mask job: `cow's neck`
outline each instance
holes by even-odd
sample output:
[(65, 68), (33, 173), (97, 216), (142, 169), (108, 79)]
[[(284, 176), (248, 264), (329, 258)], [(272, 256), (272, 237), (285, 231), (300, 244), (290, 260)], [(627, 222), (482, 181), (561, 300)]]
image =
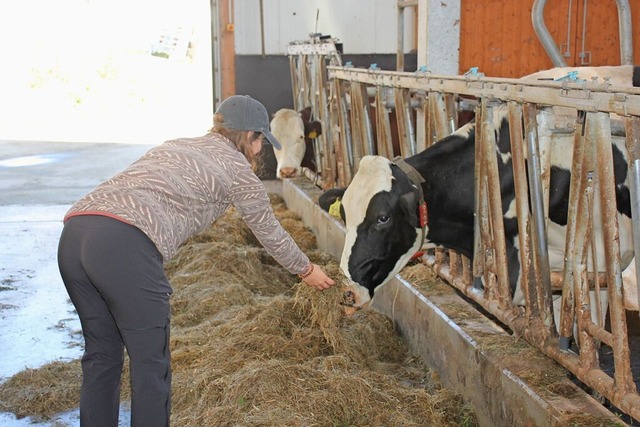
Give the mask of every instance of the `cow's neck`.
[(397, 156), (393, 161), (408, 177), (417, 189), (419, 197), (418, 202), (418, 213), (419, 221), (422, 233), (420, 248), (424, 244), (426, 237), (426, 227), (428, 223), (428, 211), (426, 202), (424, 196), (422, 185), (424, 179), (421, 174), (401, 157)]

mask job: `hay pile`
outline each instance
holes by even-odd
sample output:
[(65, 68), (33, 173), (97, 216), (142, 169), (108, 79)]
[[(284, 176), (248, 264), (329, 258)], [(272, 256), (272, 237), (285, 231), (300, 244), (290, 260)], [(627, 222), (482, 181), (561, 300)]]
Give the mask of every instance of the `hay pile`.
[[(178, 254), (165, 268), (174, 289), (172, 300), (172, 359), (173, 371), (172, 424), (178, 426), (410, 426), (434, 425), (451, 426), (476, 425), (475, 417), (458, 396), (442, 388), (420, 361), (410, 353), (395, 331), (389, 319), (373, 311), (363, 311), (348, 319), (338, 303), (342, 296), (338, 287), (322, 292), (309, 287), (284, 270), (264, 251), (233, 208), (209, 230), (185, 242)], [(51, 365), (29, 372), (27, 381), (33, 380), (31, 408), (12, 398), (24, 384), (11, 384), (13, 379), (0, 386), (0, 410), (14, 412), (20, 416), (31, 415), (47, 417), (76, 406), (80, 381), (79, 364), (73, 361), (63, 375), (43, 381), (34, 378), (46, 376)], [(335, 279), (340, 279), (339, 267), (329, 256), (315, 249), (315, 236), (286, 208), (280, 196), (271, 196), (276, 215), (305, 252)], [(46, 401), (46, 405), (36, 406), (35, 401)]]

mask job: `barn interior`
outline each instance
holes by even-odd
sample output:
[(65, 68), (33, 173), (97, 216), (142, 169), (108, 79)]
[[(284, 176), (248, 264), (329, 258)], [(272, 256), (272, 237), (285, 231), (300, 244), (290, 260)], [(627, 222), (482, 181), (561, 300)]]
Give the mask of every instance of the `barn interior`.
[[(138, 42), (145, 47), (143, 61), (129, 51), (118, 58), (138, 66), (140, 73), (120, 71), (112, 50), (109, 64), (100, 62), (100, 47), (132, 43), (112, 36), (84, 48), (85, 63), (62, 64), (60, 54), (38, 38), (26, 46), (39, 53), (36, 65), (20, 62), (21, 79), (1, 82), (13, 102), (5, 102), (0, 128), (1, 225), (11, 239), (20, 239), (19, 229), (37, 232), (42, 223), (61, 228), (58, 211), (150, 147), (177, 136), (202, 134), (209, 128), (214, 107), (231, 94), (250, 94), (269, 110), (309, 108), (324, 130), (313, 142), (314, 165), (295, 178), (277, 180), (274, 150), (263, 149), (260, 172), (279, 220), (305, 251), (335, 277), (345, 281), (339, 262), (344, 245), (345, 223), (319, 208), (318, 199), (326, 189), (348, 186), (365, 154), (412, 157), (467, 123), (488, 124), (487, 118), (507, 106), (513, 128), (521, 127), (521, 157), (530, 161), (556, 140), (569, 139), (575, 157), (601, 177), (611, 169), (599, 148), (614, 141), (627, 148), (631, 206), (636, 210), (640, 171), (640, 89), (611, 82), (613, 75), (586, 79), (566, 72), (545, 80), (524, 82), (519, 78), (538, 71), (564, 67), (632, 66), (640, 53), (640, 1), (532, 0), (517, 2), (445, 0), (376, 0), (366, 7), (360, 2), (278, 0), (274, 2), (194, 1), (152, 6), (163, 10), (162, 19)], [(176, 425), (537, 425), (640, 425), (640, 328), (638, 286), (634, 261), (624, 266), (618, 257), (620, 225), (597, 224), (603, 231), (608, 261), (596, 271), (577, 262), (560, 271), (545, 271), (545, 172), (550, 166), (541, 154), (538, 176), (514, 164), (514, 173), (540, 184), (540, 194), (518, 196), (540, 209), (518, 211), (520, 222), (530, 224), (521, 245), (528, 248), (529, 293), (523, 306), (511, 304), (499, 238), (501, 223), (490, 157), (478, 152), (477, 198), (480, 235), (475, 260), (442, 248), (428, 250), (377, 291), (371, 307), (351, 317), (344, 315), (339, 288), (314, 294), (267, 255), (233, 210), (202, 234), (189, 239), (166, 268), (175, 291), (172, 302), (174, 381), (172, 422)], [(69, 347), (46, 360), (30, 361), (28, 346), (0, 358), (18, 359), (25, 369), (0, 372), (0, 425), (77, 426), (82, 340), (73, 313), (46, 320), (59, 333), (70, 335)], [(0, 315), (8, 322), (19, 322), (30, 310), (41, 316), (45, 308), (28, 308), (21, 300), (38, 267), (11, 267), (12, 260), (28, 256), (7, 243), (0, 289)], [(56, 41), (62, 46), (78, 39), (78, 28), (88, 33), (107, 11), (122, 12), (121, 6), (68, 0), (63, 5), (77, 11), (86, 22)], [(580, 257), (589, 257), (594, 208), (578, 207), (568, 222)], [(583, 292), (597, 287), (609, 296), (601, 323), (585, 319)], [(556, 326), (550, 303), (552, 295), (563, 296), (563, 322)], [(121, 25), (135, 27), (150, 4), (143, 3)], [(120, 424), (127, 425), (127, 375), (125, 371)], [(98, 85), (87, 80), (93, 65), (104, 78)], [(114, 90), (109, 81), (128, 80), (131, 88)], [(55, 286), (64, 293), (59, 277), (33, 287)], [(21, 212), (43, 210), (33, 224)], [(47, 342), (36, 334), (15, 340)], [(494, 143), (490, 129), (476, 138)], [(58, 16), (51, 6), (36, 1), (40, 8)], [(571, 327), (575, 323), (583, 342), (577, 342)], [(577, 111), (586, 112), (584, 133)], [(574, 184), (585, 193), (592, 184)], [(614, 208), (599, 204), (604, 215)], [(484, 290), (473, 278), (485, 278)], [(561, 116), (554, 108), (568, 108)]]

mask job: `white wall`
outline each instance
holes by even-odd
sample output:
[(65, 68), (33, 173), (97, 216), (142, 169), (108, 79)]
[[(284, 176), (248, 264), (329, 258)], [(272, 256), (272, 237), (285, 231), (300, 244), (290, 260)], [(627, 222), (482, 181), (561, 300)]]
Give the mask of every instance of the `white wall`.
[[(168, 138), (204, 134), (212, 125), (212, 90), (211, 86), (210, 11), (209, 0), (21, 0), (17, 2), (0, 1), (0, 50), (3, 66), (0, 82), (0, 139), (159, 143)], [(151, 55), (150, 50), (163, 35), (180, 33), (178, 27), (183, 28), (193, 46), (191, 58), (187, 58), (183, 51), (180, 58), (166, 59)]]
[[(309, 33), (317, 32), (337, 38), (343, 43), (345, 54), (395, 54), (397, 49), (397, 0), (264, 0), (264, 31), (265, 55), (285, 54), (286, 46), (292, 41), (309, 40)], [(256, 55), (262, 53), (259, 0), (234, 0), (234, 10), (236, 55)], [(406, 8), (405, 13), (405, 31), (404, 42), (405, 54), (415, 49), (414, 31), (415, 25), (414, 8)]]

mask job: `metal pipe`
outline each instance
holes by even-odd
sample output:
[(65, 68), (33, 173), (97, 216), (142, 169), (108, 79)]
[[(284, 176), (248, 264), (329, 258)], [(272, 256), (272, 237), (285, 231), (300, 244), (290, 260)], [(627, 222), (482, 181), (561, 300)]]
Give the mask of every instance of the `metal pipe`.
[(222, 93), (220, 73), (221, 56), (220, 47), (220, 29), (219, 6), (219, 2), (211, 2), (211, 35), (212, 57), (212, 91), (213, 109), (215, 112)]
[(543, 14), (546, 0), (535, 0), (532, 9), (532, 19), (533, 27), (535, 32), (553, 63), (555, 67), (565, 67), (566, 65), (562, 55), (555, 42), (548, 30), (544, 22)]
[(587, 65), (591, 63), (591, 59), (589, 54), (589, 59), (587, 62), (585, 59), (587, 53), (585, 50), (586, 38), (587, 4), (588, 0), (583, 0), (583, 8), (582, 31), (581, 50), (579, 54), (580, 60), (580, 65)]
[(260, 14), (260, 20), (261, 42), (261, 52), (263, 59), (265, 56), (265, 44), (264, 23), (264, 11), (263, 0), (260, 0), (259, 4)]
[(618, 11), (619, 33), (620, 42), (621, 62), (622, 65), (634, 65), (633, 52), (633, 48), (632, 23), (630, 7), (628, 0), (616, 0)]
[(570, 52), (571, 37), (570, 39), (571, 31), (571, 23), (572, 21), (571, 16), (573, 7), (572, 6), (572, 0), (569, 0), (567, 18), (567, 36), (565, 45), (566, 47), (565, 51), (563, 52), (563, 56), (566, 57), (570, 57), (571, 53)]
[(574, 274), (574, 261), (575, 251), (577, 247), (576, 243), (577, 219), (579, 201), (582, 193), (581, 180), (583, 173), (582, 169), (584, 160), (585, 143), (583, 140), (584, 123), (585, 117), (584, 112), (579, 111), (577, 118), (576, 127), (574, 135), (571, 177), (569, 195), (569, 201), (567, 215), (568, 221), (566, 234), (564, 268), (560, 324), (559, 322), (560, 348), (564, 350), (568, 350), (569, 338), (573, 333), (575, 303), (574, 286), (574, 281), (579, 279)]
[[(625, 122), (626, 132), (626, 143), (628, 155), (630, 159), (629, 170), (630, 193), (634, 248), (640, 248), (640, 117), (628, 117)], [(635, 256), (636, 276), (636, 285), (638, 288), (638, 305), (640, 308), (640, 256)]]
[(540, 174), (542, 169), (539, 147), (536, 116), (536, 105), (525, 103), (524, 107), (525, 127), (526, 132), (527, 152), (530, 167), (528, 169), (533, 216), (532, 221), (533, 231), (534, 255), (536, 278), (542, 292), (538, 295), (540, 312), (541, 317), (545, 326), (550, 327), (553, 321), (551, 302), (551, 290), (549, 258), (545, 222), (545, 210), (543, 196), (543, 184)]

